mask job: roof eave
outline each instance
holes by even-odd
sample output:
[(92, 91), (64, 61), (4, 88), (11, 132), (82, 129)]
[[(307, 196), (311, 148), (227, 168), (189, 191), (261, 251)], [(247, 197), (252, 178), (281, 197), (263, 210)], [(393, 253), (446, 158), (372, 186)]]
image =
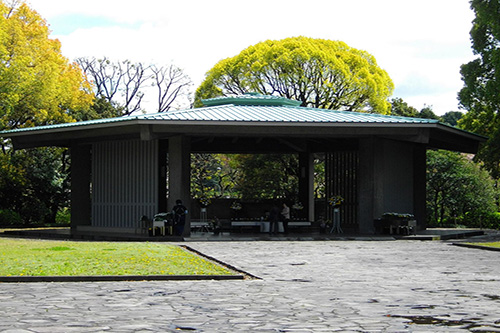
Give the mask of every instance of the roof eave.
[(142, 119), (136, 118), (123, 118), (118, 121), (81, 123), (77, 124), (53, 126), (17, 131), (3, 132), (4, 137), (12, 138), (15, 148), (28, 148), (38, 146), (64, 146), (68, 147), (74, 144), (95, 142), (101, 140), (134, 139), (148, 140), (182, 134), (195, 136), (202, 135), (234, 136), (253, 135), (270, 136), (268, 135), (347, 137), (377, 135), (429, 145), (430, 148), (445, 148), (449, 146), (456, 151), (463, 148), (464, 152), (475, 153), (480, 142), (484, 142), (487, 138), (436, 122), (422, 123), (387, 122), (330, 122), (244, 121), (184, 120)]

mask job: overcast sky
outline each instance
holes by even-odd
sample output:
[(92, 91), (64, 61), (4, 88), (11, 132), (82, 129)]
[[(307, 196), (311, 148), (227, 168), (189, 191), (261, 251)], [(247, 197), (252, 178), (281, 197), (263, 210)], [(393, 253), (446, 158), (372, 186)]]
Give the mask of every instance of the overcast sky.
[(197, 87), (202, 81), (206, 72), (221, 59), (234, 56), (247, 47), (265, 40), (301, 36), (345, 41), (349, 46), (370, 52), (377, 60), (380, 67), (386, 70), (394, 82), (395, 90), (392, 97), (400, 97), (418, 109), (429, 104), (437, 114), (458, 110), (457, 93), (463, 85), (459, 74), (460, 66), (474, 58), (471, 50), (469, 33), (474, 16), (467, 0), (293, 0), (255, 0), (251, 1), (219, 0), (85, 0), (31, 0), (27, 2), (46, 19), (52, 31), (52, 37), (61, 40), (63, 54), (70, 59), (83, 56), (107, 57), (119, 60), (130, 60), (161, 65), (173, 63), (184, 70), (191, 78)]

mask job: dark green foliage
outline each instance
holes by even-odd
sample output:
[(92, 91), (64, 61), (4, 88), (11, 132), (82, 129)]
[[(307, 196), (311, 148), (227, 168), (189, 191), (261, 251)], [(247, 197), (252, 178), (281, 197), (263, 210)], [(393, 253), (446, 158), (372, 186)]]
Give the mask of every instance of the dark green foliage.
[(123, 115), (123, 108), (110, 102), (104, 97), (96, 97), (93, 104), (90, 109), (84, 112), (80, 112), (73, 115), (77, 121), (81, 121), (98, 119), (118, 117)]
[(418, 111), (414, 107), (410, 106), (401, 98), (395, 98), (391, 99), (391, 115), (396, 116), (414, 117), (418, 117)]
[(493, 212), (487, 214), (479, 219), (474, 219), (475, 223), (472, 223), (471, 226), (484, 228), (493, 229), (500, 229), (500, 212)]
[(69, 226), (71, 221), (71, 212), (69, 208), (65, 207), (64, 207), (58, 211), (56, 217), (56, 224), (62, 226)]
[(489, 140), (480, 151), (477, 158), (482, 161), (495, 179), (500, 178), (500, 121), (499, 117), (500, 103), (500, 0), (471, 0), (471, 8), (476, 14), (470, 34), (473, 51), (479, 58), (461, 66), (461, 73), (464, 86), (459, 93), (459, 100), (464, 109), (468, 111), (459, 123), (460, 127), (489, 137)]
[(430, 106), (426, 106), (419, 111), (415, 108), (409, 105), (401, 98), (392, 98), (391, 101), (391, 115), (395, 116), (412, 117), (417, 118), (434, 119), (441, 120), (440, 117), (435, 114)]
[(63, 207), (67, 207), (69, 203), (69, 158), (65, 149), (55, 148), (38, 148), (1, 154), (0, 165), (1, 170), (10, 170), (10, 172), (3, 172), (0, 176), (0, 209), (12, 211), (20, 215), (25, 226), (55, 223), (58, 211)]
[(425, 106), (420, 112), (418, 116), (419, 118), (432, 119), (440, 120), (440, 117), (435, 114), (430, 106)]
[(220, 168), (220, 164), (215, 155), (211, 154), (191, 154), (191, 192), (194, 198), (211, 197), (215, 196), (214, 192), (217, 187), (217, 179), (218, 181), (217, 173)]
[(257, 154), (253, 155), (240, 155), (234, 156), (241, 171), (241, 177), (237, 187), (243, 199), (269, 199), (286, 198), (289, 200), (296, 200), (298, 192), (298, 159), (296, 155), (276, 154)]
[(457, 126), (459, 120), (463, 117), (463, 113), (458, 111), (452, 111), (445, 113), (441, 118), (441, 120), (442, 122), (452, 126)]
[(232, 158), (233, 155), (219, 154), (202, 154), (196, 153), (191, 155), (191, 195), (195, 198), (199, 199), (204, 198), (228, 198), (239, 197), (235, 189), (239, 171)]
[(0, 226), (2, 227), (13, 226), (17, 226), (22, 224), (22, 220), (21, 216), (17, 213), (11, 210), (5, 209), (0, 209)]
[(495, 203), (496, 193), (493, 181), (487, 172), (480, 169), (478, 165), (468, 159), (464, 155), (447, 151), (429, 151), (427, 155), (427, 207), (429, 224), (434, 226), (449, 223), (455, 223), (455, 218), (459, 223), (474, 227), (481, 218), (485, 219), (498, 210)]

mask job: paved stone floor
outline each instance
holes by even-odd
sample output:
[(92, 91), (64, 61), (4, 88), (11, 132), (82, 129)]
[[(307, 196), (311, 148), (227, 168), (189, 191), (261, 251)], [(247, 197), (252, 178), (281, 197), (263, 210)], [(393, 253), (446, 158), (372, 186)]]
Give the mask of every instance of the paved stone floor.
[(172, 332), (176, 331), (221, 332), (487, 332), (500, 332), (500, 253), (454, 246), (448, 242), (401, 241), (340, 241), (290, 242), (278, 241), (256, 242), (189, 242), (189, 246), (261, 278), (261, 280), (225, 281), (102, 282), (94, 283), (0, 283), (0, 332)]

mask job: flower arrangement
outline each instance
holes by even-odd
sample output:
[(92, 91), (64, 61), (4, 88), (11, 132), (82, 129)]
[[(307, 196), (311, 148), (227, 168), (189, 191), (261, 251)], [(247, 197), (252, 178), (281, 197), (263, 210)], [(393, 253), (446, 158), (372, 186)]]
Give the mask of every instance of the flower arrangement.
[(292, 209), (298, 210), (302, 210), (304, 208), (302, 204), (300, 202), (296, 202), (296, 203), (292, 205)]
[(335, 207), (339, 206), (344, 202), (344, 198), (341, 196), (339, 194), (328, 199), (328, 204)]
[(211, 199), (206, 197), (203, 197), (199, 199), (200, 205), (203, 207), (208, 207), (211, 203)]
[(414, 219), (414, 215), (413, 214), (388, 212), (387, 212), (382, 215), (382, 218), (387, 219), (396, 219), (394, 218), (403, 219)]
[(237, 202), (238, 201), (234, 201), (231, 205), (230, 208), (236, 211), (238, 211), (242, 209), (242, 207), (241, 203)]

